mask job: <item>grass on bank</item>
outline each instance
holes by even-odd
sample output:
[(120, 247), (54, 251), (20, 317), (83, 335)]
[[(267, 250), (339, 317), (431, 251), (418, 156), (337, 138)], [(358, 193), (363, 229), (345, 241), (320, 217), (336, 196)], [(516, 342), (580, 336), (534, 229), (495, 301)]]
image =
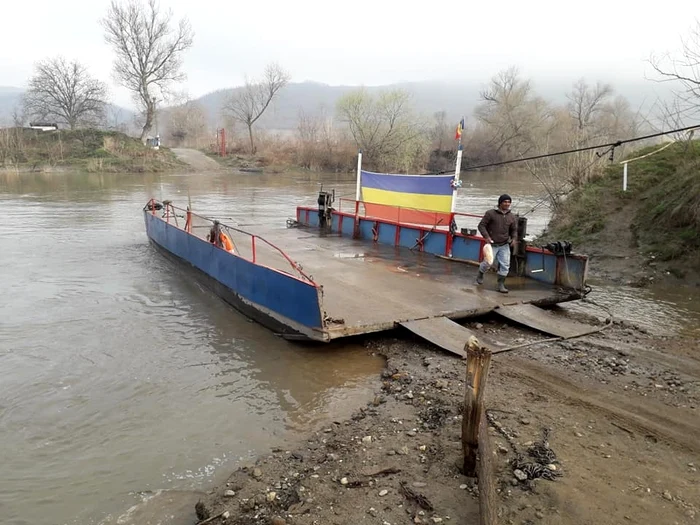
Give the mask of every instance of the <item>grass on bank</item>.
[[(641, 252), (663, 261), (686, 259), (697, 266), (700, 255), (700, 140), (675, 143), (663, 150), (648, 157), (632, 162), (628, 166), (628, 191), (622, 192), (623, 165), (617, 164), (607, 167), (601, 177), (574, 191), (556, 213), (550, 225), (549, 235), (568, 239), (577, 244), (594, 243), (603, 232), (627, 227), (631, 233), (632, 241)], [(632, 159), (660, 149), (657, 144), (631, 153), (627, 158)]]
[(168, 148), (155, 150), (142, 144), (138, 139), (130, 137), (120, 132), (89, 129), (45, 131), (21, 128), (0, 129), (0, 167), (39, 171), (49, 168), (62, 168), (93, 172), (153, 172), (170, 170), (184, 166)]

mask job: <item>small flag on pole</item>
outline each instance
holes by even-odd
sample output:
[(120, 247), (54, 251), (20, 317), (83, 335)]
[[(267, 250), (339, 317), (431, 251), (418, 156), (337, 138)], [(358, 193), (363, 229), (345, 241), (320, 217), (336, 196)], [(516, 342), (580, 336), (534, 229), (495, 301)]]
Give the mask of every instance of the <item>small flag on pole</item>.
[(455, 140), (460, 140), (462, 135), (462, 132), (464, 128), (464, 118), (462, 118), (458, 125), (456, 129)]

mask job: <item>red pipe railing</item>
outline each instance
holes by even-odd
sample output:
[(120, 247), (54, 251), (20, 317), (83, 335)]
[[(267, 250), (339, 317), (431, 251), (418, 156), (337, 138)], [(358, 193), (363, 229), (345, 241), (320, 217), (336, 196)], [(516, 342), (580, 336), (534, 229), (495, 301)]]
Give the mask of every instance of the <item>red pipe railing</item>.
[[(276, 269), (263, 264), (257, 263), (257, 258), (256, 239), (263, 242), (281, 255), (292, 268), (308, 282), (315, 287), (319, 289), (319, 285), (308, 275), (302, 269), (302, 268), (281, 249), (266, 239), (260, 236), (223, 223), (219, 221), (219, 225), (226, 229), (245, 235), (251, 238), (251, 245), (252, 257), (251, 262), (275, 270)], [(185, 232), (191, 235), (192, 217), (196, 217), (202, 220), (214, 224), (213, 220), (195, 213), (188, 209), (182, 209), (170, 203), (164, 205), (165, 209), (165, 219), (168, 224), (171, 215), (169, 210), (172, 210), (172, 216), (176, 216), (175, 211), (185, 212), (187, 218)], [(154, 216), (156, 211), (155, 207), (156, 201), (152, 198), (149, 202), (152, 208), (152, 213)], [(238, 254), (238, 257), (246, 258)], [(174, 225), (179, 228), (178, 224)]]
[[(412, 208), (369, 203), (352, 199), (347, 199), (339, 198), (339, 204), (338, 211), (342, 213), (351, 213), (358, 217), (383, 219), (394, 224), (404, 224), (427, 225), (435, 227), (448, 229), (454, 218), (459, 217), (466, 217), (476, 219), (481, 219), (484, 214), (475, 214), (460, 212), (437, 212)], [(367, 205), (376, 210), (380, 210), (380, 213), (376, 214), (367, 213)], [(348, 207), (352, 209), (352, 213), (347, 211)], [(342, 210), (344, 201), (346, 210)], [(351, 206), (346, 203), (353, 203)]]

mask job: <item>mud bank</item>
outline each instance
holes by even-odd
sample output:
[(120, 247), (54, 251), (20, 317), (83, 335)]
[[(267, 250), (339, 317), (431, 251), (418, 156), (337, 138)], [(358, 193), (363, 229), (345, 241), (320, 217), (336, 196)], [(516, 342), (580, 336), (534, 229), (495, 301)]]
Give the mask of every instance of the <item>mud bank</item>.
[[(499, 522), (513, 524), (556, 523), (695, 523), (699, 503), (697, 495), (700, 422), (700, 347), (696, 340), (655, 336), (626, 323), (615, 322), (603, 332), (573, 340), (547, 343), (493, 356), (487, 398), (497, 484)], [(477, 480), (462, 475), (461, 418), (466, 362), (402, 335), (400, 339), (389, 338), (365, 342), (367, 352), (384, 355), (388, 364), (377, 385), (375, 398), (346, 421), (334, 421), (289, 449), (277, 449), (234, 472), (225, 483), (206, 494), (197, 504), (198, 518), (213, 523), (244, 524), (324, 524), (475, 523), (479, 516)], [(540, 339), (544, 336), (488, 318), (466, 326), (509, 345)], [(588, 322), (604, 323), (603, 317)]]

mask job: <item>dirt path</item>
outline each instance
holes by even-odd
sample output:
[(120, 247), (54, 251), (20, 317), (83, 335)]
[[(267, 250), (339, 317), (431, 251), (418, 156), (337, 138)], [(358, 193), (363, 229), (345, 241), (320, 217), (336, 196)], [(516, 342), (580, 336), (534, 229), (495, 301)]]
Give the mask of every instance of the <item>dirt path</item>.
[(638, 401), (600, 387), (596, 385), (587, 385), (568, 377), (560, 371), (553, 370), (548, 366), (520, 358), (510, 358), (504, 365), (501, 371), (505, 376), (519, 381), (525, 386), (533, 387), (539, 392), (547, 395), (558, 402), (569, 407), (583, 407), (596, 412), (611, 422), (618, 421), (618, 427), (631, 434), (637, 434), (676, 446), (689, 452), (700, 453), (700, 442), (697, 438), (700, 433), (700, 418), (688, 418), (687, 410), (679, 409), (653, 399), (646, 399), (643, 404)]
[(198, 171), (217, 171), (221, 169), (220, 164), (200, 151), (186, 148), (173, 148), (172, 150), (179, 160), (188, 164), (194, 169)]

